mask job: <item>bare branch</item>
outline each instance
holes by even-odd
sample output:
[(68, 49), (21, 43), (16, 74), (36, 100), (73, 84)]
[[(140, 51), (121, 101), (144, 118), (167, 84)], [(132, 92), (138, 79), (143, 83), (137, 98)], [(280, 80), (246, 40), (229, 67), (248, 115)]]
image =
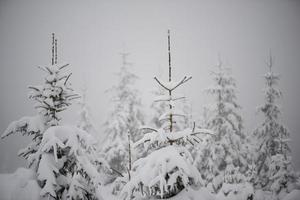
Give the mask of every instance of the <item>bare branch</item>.
[(194, 134), (195, 128), (195, 122), (194, 120), (193, 125), (192, 131)]
[(191, 145), (194, 145), (194, 143), (187, 138), (187, 141), (190, 142)]
[(68, 66), (70, 64), (66, 64), (60, 67), (59, 66), (59, 70), (60, 70)]
[(37, 66), (37, 68), (45, 72), (49, 72), (46, 70), (44, 70), (46, 69), (40, 66)]
[(181, 85), (188, 81), (192, 78), (191, 76), (188, 78), (185, 76), (176, 86), (171, 89), (172, 91)]
[(52, 71), (47, 67), (45, 67), (46, 70), (51, 74), (52, 74)]
[(72, 74), (71, 72), (66, 79), (64, 83), (65, 86), (68, 80)]
[(132, 165), (131, 161), (132, 163), (131, 158), (131, 142), (130, 133), (128, 129), (128, 154), (129, 158), (128, 163), (129, 161), (128, 165), (129, 165), (127, 169), (128, 173), (129, 181), (131, 180), (131, 176), (130, 172), (132, 167)]
[(111, 167), (109, 168), (120, 176), (123, 177), (125, 176), (122, 174), (122, 173)]
[(39, 92), (40, 90), (37, 88), (33, 86), (30, 86), (27, 88), (32, 89)]
[(159, 78), (155, 77), (154, 78), (158, 83), (160, 85), (165, 89), (169, 91), (171, 90), (169, 89), (162, 84), (158, 79)]

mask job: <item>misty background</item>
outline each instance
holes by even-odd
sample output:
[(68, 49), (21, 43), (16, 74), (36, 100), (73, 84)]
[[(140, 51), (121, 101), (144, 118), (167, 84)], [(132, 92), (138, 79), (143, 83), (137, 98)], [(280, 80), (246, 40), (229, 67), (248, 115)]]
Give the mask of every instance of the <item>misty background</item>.
[[(99, 133), (98, 138), (103, 137), (101, 129), (109, 111), (110, 97), (104, 92), (117, 82), (115, 73), (119, 71), (122, 63), (120, 52), (131, 52), (128, 61), (133, 63), (132, 69), (139, 77), (136, 87), (142, 92), (145, 110), (150, 116), (149, 107), (152, 100), (151, 93), (157, 86), (153, 79), (155, 75), (165, 77), (167, 73), (168, 58), (167, 53), (167, 29), (171, 29), (171, 48), (175, 79), (179, 79), (184, 75), (192, 75), (193, 79), (182, 90), (192, 104), (193, 114), (197, 120), (202, 114), (202, 108), (212, 100), (202, 91), (212, 84), (210, 72), (218, 62), (218, 54), (222, 59), (224, 64), (231, 67), (238, 86), (238, 101), (243, 108), (241, 113), (244, 118), (245, 131), (249, 133), (262, 122), (262, 116), (257, 114), (256, 107), (265, 102), (262, 90), (264, 86), (263, 74), (268, 70), (265, 64), (270, 48), (274, 57), (274, 70), (281, 75), (280, 88), (284, 94), (280, 102), (282, 109), (282, 120), (291, 132), (291, 143), (293, 162), (296, 169), (300, 170), (300, 105), (300, 2), (295, 0), (268, 0), (188, 1), (173, 0), (149, 1), (73, 1), (44, 1), (34, 0), (20, 1), (0, 0), (0, 129), (1, 135), (11, 121), (26, 115), (35, 115), (34, 104), (27, 97), (28, 91), (27, 86), (42, 83), (44, 74), (37, 66), (51, 65), (51, 33), (55, 32), (58, 39), (58, 62), (68, 62), (73, 73), (71, 80), (75, 89), (80, 92), (85, 85), (87, 89), (87, 100)], [(25, 161), (17, 157), (17, 152), (29, 142), (29, 137), (13, 136), (0, 141), (0, 173), (11, 172), (21, 165), (25, 166)], [(65, 123), (75, 124), (78, 119), (78, 105), (74, 105), (63, 114)]]

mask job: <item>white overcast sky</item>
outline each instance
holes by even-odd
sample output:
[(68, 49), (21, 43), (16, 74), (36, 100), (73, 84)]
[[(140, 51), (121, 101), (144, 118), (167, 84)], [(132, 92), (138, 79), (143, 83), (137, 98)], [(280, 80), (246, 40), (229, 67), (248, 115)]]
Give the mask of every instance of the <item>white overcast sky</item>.
[[(146, 107), (151, 101), (150, 91), (156, 86), (152, 77), (159, 73), (166, 74), (167, 64), (167, 29), (171, 29), (172, 49), (172, 58), (175, 74), (178, 79), (184, 74), (194, 75), (192, 81), (185, 85), (183, 91), (193, 104), (194, 114), (200, 116), (203, 105), (209, 103), (209, 99), (202, 91), (212, 83), (209, 73), (217, 62), (219, 53), (225, 63), (231, 67), (238, 84), (238, 96), (241, 106), (247, 132), (251, 132), (262, 119), (256, 112), (256, 107), (263, 103), (263, 75), (266, 70), (265, 61), (270, 48), (275, 58), (275, 71), (281, 74), (280, 86), (284, 96), (280, 103), (282, 107), (282, 120), (291, 132), (291, 143), (293, 159), (296, 168), (300, 170), (300, 105), (300, 2), (296, 0), (235, 0), (219, 1), (211, 0), (203, 1), (157, 0), (145, 1), (141, 0), (133, 1), (127, 0), (113, 1), (54, 1), (26, 0), (28, 1), (0, 0), (0, 132), (3, 132), (10, 122), (26, 115), (34, 115), (33, 103), (27, 97), (27, 85), (41, 83), (43, 73), (37, 69), (37, 65), (50, 65), (50, 34), (55, 32), (59, 40), (59, 60), (70, 63), (73, 74), (71, 81), (76, 89), (80, 90), (85, 82), (88, 89), (88, 101), (97, 126), (101, 127), (108, 112), (109, 97), (103, 92), (117, 82), (114, 73), (118, 71), (121, 65), (120, 52), (125, 51), (132, 53), (128, 60), (134, 63), (132, 70), (140, 77), (137, 86), (142, 92)], [(16, 156), (18, 150), (30, 142), (26, 137), (14, 136), (0, 141), (0, 172), (11, 172), (25, 163)], [(75, 123), (77, 106), (73, 106), (65, 115), (66, 123)]]

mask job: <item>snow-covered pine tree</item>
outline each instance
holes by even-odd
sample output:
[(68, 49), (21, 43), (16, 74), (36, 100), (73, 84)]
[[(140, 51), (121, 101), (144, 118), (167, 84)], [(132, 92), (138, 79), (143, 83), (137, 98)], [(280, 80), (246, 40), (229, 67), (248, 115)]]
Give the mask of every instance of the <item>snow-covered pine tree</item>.
[(39, 67), (46, 75), (44, 79), (44, 83), (41, 85), (33, 86), (29, 86), (30, 91), (29, 98), (35, 101), (36, 116), (27, 116), (23, 117), (19, 120), (12, 122), (4, 132), (0, 138), (4, 138), (12, 134), (20, 134), (30, 136), (32, 137), (32, 141), (26, 148), (22, 149), (18, 152), (18, 155), (26, 159), (29, 166), (35, 168), (40, 158), (39, 157), (38, 150), (45, 130), (52, 126), (58, 125), (60, 120), (59, 113), (67, 109), (71, 104), (73, 99), (78, 98), (78, 95), (73, 90), (69, 82), (69, 80), (71, 73), (64, 72), (67, 68), (69, 64), (57, 64), (57, 40), (53, 32), (52, 37), (52, 61), (51, 66)]
[(180, 131), (176, 125), (176, 117), (182, 117), (182, 114), (176, 111), (175, 101), (183, 98), (174, 96), (173, 92), (177, 88), (191, 79), (191, 77), (184, 76), (180, 81), (176, 81), (172, 80), (172, 74), (170, 48), (170, 36), (168, 30), (169, 73), (169, 78), (167, 83), (155, 77), (156, 82), (166, 91), (167, 95), (160, 98), (160, 101), (167, 101), (167, 111), (160, 116), (159, 120), (163, 122), (161, 128), (157, 129), (147, 127), (143, 127), (143, 130), (147, 131), (142, 139), (139, 140), (133, 145), (135, 149), (141, 145), (148, 151), (146, 156), (137, 160), (133, 164), (131, 174), (131, 178), (124, 187), (121, 193), (121, 197), (124, 199), (141, 199), (137, 196), (157, 197), (162, 198), (167, 198), (175, 195), (185, 188), (187, 189), (192, 185), (196, 185), (201, 183), (201, 177), (198, 171), (193, 165), (193, 159), (186, 146), (187, 143), (198, 143), (202, 140), (198, 136), (198, 134), (205, 133), (211, 133), (207, 130), (196, 130), (195, 126)]
[(199, 170), (205, 182), (205, 185), (211, 189), (212, 191), (217, 193), (221, 188), (225, 180), (225, 171), (232, 171), (228, 167), (232, 168), (227, 161), (230, 160), (234, 168), (238, 167), (242, 170), (245, 164), (245, 161), (242, 155), (245, 154), (242, 146), (244, 137), (245, 137), (242, 131), (243, 126), (242, 123), (242, 118), (239, 113), (240, 107), (237, 102), (236, 91), (236, 84), (234, 78), (232, 77), (230, 69), (223, 67), (222, 63), (220, 60), (216, 71), (212, 71), (214, 85), (207, 90), (208, 93), (215, 98), (215, 103), (209, 106), (209, 116), (207, 127), (212, 130), (215, 134), (207, 143), (200, 153), (199, 152), (195, 159), (195, 164)]
[(139, 127), (144, 124), (144, 117), (141, 110), (141, 100), (140, 95), (138, 90), (134, 88), (134, 84), (138, 78), (135, 74), (130, 71), (130, 63), (128, 63), (126, 59), (129, 54), (127, 53), (121, 53), (123, 61), (122, 66), (118, 75), (119, 80), (118, 84), (108, 91), (113, 95), (112, 101), (113, 103), (113, 109), (110, 114), (105, 124), (105, 138), (102, 144), (102, 148), (101, 152), (104, 157), (109, 163), (112, 169), (122, 173), (127, 171), (126, 167), (128, 166), (128, 141), (127, 136), (128, 130), (131, 135), (132, 140), (135, 141), (139, 138)]
[(79, 104), (80, 108), (79, 115), (79, 120), (77, 124), (77, 127), (95, 136), (96, 132), (96, 128), (95, 127), (90, 113), (90, 109), (88, 105), (87, 104), (86, 99), (87, 93), (87, 89), (85, 86), (82, 91), (81, 100), (80, 98)]
[(264, 90), (265, 98), (265, 103), (259, 107), (259, 111), (264, 115), (264, 120), (259, 127), (254, 130), (254, 135), (257, 146), (256, 153), (257, 151), (257, 158), (256, 162), (258, 166), (257, 171), (256, 187), (271, 191), (276, 195), (282, 191), (289, 192), (293, 187), (296, 181), (296, 175), (292, 167), (291, 160), (289, 143), (290, 137), (289, 131), (287, 129), (280, 121), (280, 108), (277, 104), (278, 99), (283, 95), (277, 86), (280, 76), (272, 71), (273, 65), (273, 59), (270, 53), (267, 63), (269, 70), (264, 76), (265, 80), (265, 86)]

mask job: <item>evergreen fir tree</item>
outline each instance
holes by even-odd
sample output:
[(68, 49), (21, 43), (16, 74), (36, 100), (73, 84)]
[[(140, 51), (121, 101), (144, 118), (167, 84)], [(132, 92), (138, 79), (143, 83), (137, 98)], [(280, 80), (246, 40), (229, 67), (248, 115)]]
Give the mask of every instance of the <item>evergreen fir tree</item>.
[(69, 80), (71, 73), (64, 72), (67, 68), (69, 64), (57, 64), (57, 41), (54, 34), (52, 34), (52, 65), (44, 67), (39, 67), (46, 75), (44, 79), (44, 83), (41, 85), (33, 86), (29, 86), (30, 91), (29, 98), (35, 101), (35, 108), (38, 114), (32, 117), (27, 116), (11, 123), (1, 137), (4, 138), (12, 134), (20, 134), (30, 136), (32, 136), (32, 142), (25, 148), (19, 151), (19, 155), (27, 160), (30, 167), (36, 168), (40, 157), (38, 150), (44, 133), (49, 127), (58, 125), (60, 120), (59, 113), (67, 109), (72, 103), (73, 100), (79, 97), (73, 90), (69, 82)]
[[(242, 118), (239, 113), (240, 107), (237, 102), (236, 91), (236, 84), (234, 79), (231, 75), (230, 69), (223, 67), (221, 61), (217, 67), (216, 71), (212, 72), (214, 83), (215, 84), (206, 91), (215, 98), (215, 104), (210, 105), (208, 114), (209, 118), (206, 126), (216, 134), (208, 140), (206, 146), (196, 156), (195, 164), (198, 168), (202, 176), (205, 181), (205, 185), (209, 187), (212, 191), (217, 193), (221, 188), (223, 183), (225, 182), (225, 172), (229, 170), (228, 167), (233, 166), (234, 168), (238, 167), (241, 171), (246, 163), (243, 157), (244, 152), (243, 143), (244, 135), (242, 131), (243, 126), (242, 123)], [(231, 164), (227, 163), (229, 159)]]
[(155, 77), (156, 82), (166, 91), (167, 95), (158, 100), (167, 102), (167, 107), (166, 112), (161, 115), (158, 120), (162, 122), (161, 128), (157, 129), (146, 127), (142, 128), (146, 132), (143, 138), (134, 143), (134, 149), (143, 146), (147, 151), (147, 155), (137, 160), (133, 164), (131, 174), (131, 178), (125, 185), (120, 195), (125, 199), (140, 199), (141, 196), (148, 197), (168, 198), (177, 194), (185, 188), (201, 184), (201, 178), (199, 172), (193, 165), (193, 158), (187, 148), (187, 143), (198, 143), (202, 140), (197, 136), (202, 133), (211, 133), (206, 130), (196, 130), (195, 126), (182, 130), (177, 125), (175, 120), (179, 117), (183, 117), (181, 112), (180, 115), (176, 109), (175, 101), (183, 98), (174, 97), (174, 90), (191, 79), (191, 77), (184, 76), (180, 81), (172, 81), (172, 74), (170, 50), (170, 37), (168, 34), (169, 66), (169, 79), (167, 83)]
[(278, 99), (281, 97), (282, 93), (277, 87), (278, 83), (280, 79), (279, 75), (272, 71), (273, 65), (273, 57), (270, 55), (267, 65), (269, 70), (265, 75), (265, 86), (264, 90), (265, 98), (265, 103), (259, 107), (259, 111), (264, 115), (264, 122), (254, 131), (254, 135), (257, 146), (256, 153), (257, 151), (257, 158), (256, 162), (258, 166), (257, 171), (256, 187), (271, 191), (276, 195), (283, 190), (287, 192), (292, 188), (296, 181), (296, 175), (291, 165), (290, 148), (288, 143), (290, 139), (289, 131), (280, 123), (280, 108), (277, 104)]
[(128, 130), (131, 135), (132, 140), (135, 141), (140, 137), (139, 129), (144, 123), (144, 117), (141, 110), (141, 101), (138, 90), (133, 87), (138, 77), (130, 71), (130, 64), (126, 60), (128, 53), (122, 53), (123, 63), (120, 72), (116, 75), (118, 75), (119, 81), (117, 85), (112, 88), (109, 92), (113, 94), (112, 102), (114, 107), (110, 114), (110, 115), (105, 124), (105, 139), (102, 145), (102, 153), (104, 157), (109, 163), (112, 168), (113, 169), (121, 173), (126, 172), (126, 168), (128, 165), (128, 143), (127, 136)]

